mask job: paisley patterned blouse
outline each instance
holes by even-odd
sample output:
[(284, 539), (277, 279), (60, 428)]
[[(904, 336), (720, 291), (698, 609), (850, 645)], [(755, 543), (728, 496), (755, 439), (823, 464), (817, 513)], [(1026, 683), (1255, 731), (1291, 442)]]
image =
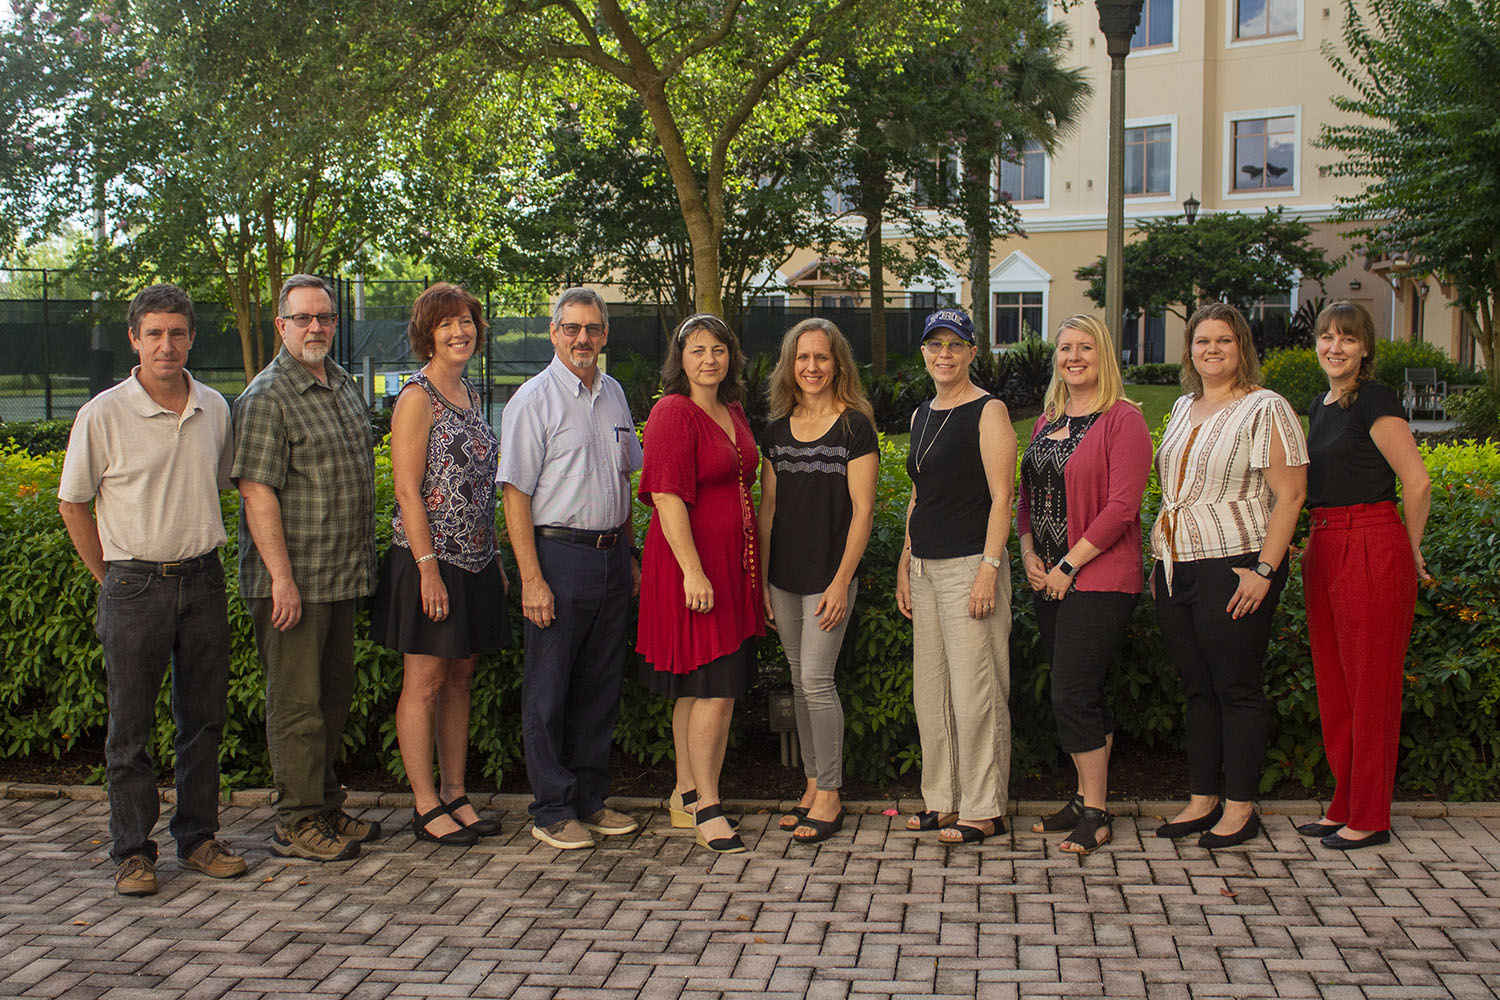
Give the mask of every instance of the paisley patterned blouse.
[[(496, 556), (495, 520), (496, 506), (495, 476), (498, 460), (498, 441), (481, 410), (478, 393), (467, 380), (463, 381), (471, 404), (466, 411), (453, 406), (420, 371), (409, 380), (427, 392), (432, 408), (433, 424), (429, 434), (428, 451), (421, 489), (426, 506), (434, 550), (440, 560), (474, 573), (484, 569)], [(393, 517), (393, 544), (410, 549), (399, 503)]]

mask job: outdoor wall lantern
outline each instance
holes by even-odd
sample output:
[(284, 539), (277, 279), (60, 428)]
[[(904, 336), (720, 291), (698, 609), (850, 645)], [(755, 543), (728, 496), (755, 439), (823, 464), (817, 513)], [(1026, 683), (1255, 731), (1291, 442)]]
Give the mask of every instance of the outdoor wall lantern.
[(1202, 203), (1194, 195), (1190, 195), (1183, 203), (1183, 207), (1187, 224), (1192, 225), (1195, 221)]

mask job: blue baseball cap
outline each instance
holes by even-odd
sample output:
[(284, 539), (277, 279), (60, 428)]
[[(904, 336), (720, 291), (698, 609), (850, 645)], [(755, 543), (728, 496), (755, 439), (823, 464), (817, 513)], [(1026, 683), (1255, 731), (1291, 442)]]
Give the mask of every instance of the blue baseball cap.
[(944, 308), (929, 314), (924, 325), (923, 340), (929, 338), (936, 329), (946, 329), (956, 334), (971, 346), (976, 343), (975, 329), (971, 319), (963, 310), (955, 308)]

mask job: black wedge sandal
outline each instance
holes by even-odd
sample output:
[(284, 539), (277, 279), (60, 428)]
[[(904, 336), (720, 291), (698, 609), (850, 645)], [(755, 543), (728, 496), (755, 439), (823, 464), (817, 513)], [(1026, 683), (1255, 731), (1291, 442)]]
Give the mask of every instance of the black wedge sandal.
[(1078, 824), (1059, 848), (1062, 852), (1086, 855), (1112, 841), (1112, 817), (1106, 810), (1086, 807), (1082, 809)]
[(1039, 822), (1032, 825), (1032, 833), (1059, 832), (1075, 828), (1084, 814), (1084, 801), (1082, 796), (1076, 794), (1073, 798), (1059, 810)]
[[(696, 843), (719, 854), (729, 854), (746, 852), (748, 850), (738, 832), (726, 838), (707, 839), (701, 829), (701, 823), (725, 816), (720, 804), (707, 805), (697, 808), (695, 815), (696, 822), (694, 827)], [(735, 828), (731, 822), (731, 829)]]

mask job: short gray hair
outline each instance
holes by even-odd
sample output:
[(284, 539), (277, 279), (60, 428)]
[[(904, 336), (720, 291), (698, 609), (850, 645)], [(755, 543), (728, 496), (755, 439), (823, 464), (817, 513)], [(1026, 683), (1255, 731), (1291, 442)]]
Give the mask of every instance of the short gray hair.
[(333, 290), (325, 280), (319, 276), (307, 274), (294, 274), (286, 279), (283, 283), (278, 296), (276, 313), (279, 317), (284, 315), (287, 301), (291, 292), (299, 288), (315, 288), (325, 293), (329, 300), (331, 306), (335, 306), (335, 302)]
[(562, 312), (566, 306), (574, 304), (590, 305), (596, 308), (600, 314), (601, 321), (607, 328), (609, 321), (607, 306), (601, 296), (594, 290), (582, 287), (574, 287), (566, 290), (559, 296), (552, 312), (551, 321), (554, 326), (560, 324)]

